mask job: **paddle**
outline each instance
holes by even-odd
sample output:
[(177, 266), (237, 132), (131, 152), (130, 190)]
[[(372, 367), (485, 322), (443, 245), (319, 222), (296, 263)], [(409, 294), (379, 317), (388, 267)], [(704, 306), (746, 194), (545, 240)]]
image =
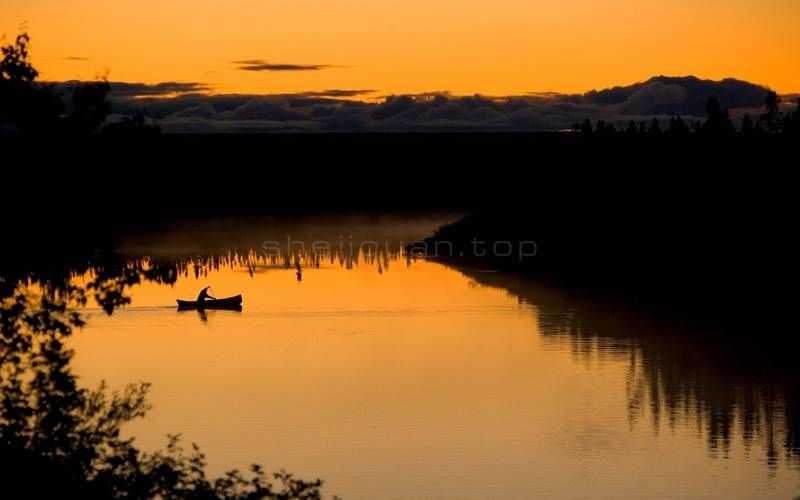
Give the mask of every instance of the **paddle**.
[(214, 300), (218, 300), (217, 299), (214, 294), (213, 291), (209, 285), (209, 291), (211, 295), (211, 296)]

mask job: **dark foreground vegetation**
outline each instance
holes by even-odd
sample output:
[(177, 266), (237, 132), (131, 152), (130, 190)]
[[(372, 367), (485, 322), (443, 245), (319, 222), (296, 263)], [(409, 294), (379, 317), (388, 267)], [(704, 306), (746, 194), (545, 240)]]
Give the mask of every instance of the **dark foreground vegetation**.
[[(93, 389), (81, 387), (71, 369), (72, 351), (65, 345), (73, 331), (84, 324), (79, 308), (88, 301), (95, 301), (109, 314), (129, 301), (126, 292), (130, 286), (145, 281), (172, 284), (178, 277), (178, 264), (131, 262), (77, 241), (68, 252), (52, 254), (50, 259), (15, 259), (25, 251), (3, 252), (0, 264), (0, 471), (4, 498), (151, 499), (320, 499), (321, 480), (304, 481), (282, 471), (269, 476), (256, 464), (246, 473), (233, 470), (218, 478), (208, 477), (205, 457), (195, 445), (185, 450), (178, 435), (170, 436), (164, 449), (152, 452), (141, 451), (132, 439), (122, 437), (121, 430), (127, 422), (144, 416), (148, 408), (146, 397), (149, 385), (145, 383), (132, 384), (119, 392), (111, 392), (103, 385)], [(91, 270), (96, 274), (84, 287), (71, 283), (71, 276)]]
[(30, 37), (23, 33), (16, 37), (15, 42), (1, 48), (3, 57), (0, 61), (0, 133), (83, 134), (101, 131), (110, 134), (151, 134), (160, 132), (158, 125), (148, 123), (142, 113), (113, 123), (105, 123), (111, 112), (111, 106), (107, 100), (111, 88), (105, 80), (88, 83), (76, 83), (66, 95), (54, 86), (37, 82), (39, 74), (30, 61)]

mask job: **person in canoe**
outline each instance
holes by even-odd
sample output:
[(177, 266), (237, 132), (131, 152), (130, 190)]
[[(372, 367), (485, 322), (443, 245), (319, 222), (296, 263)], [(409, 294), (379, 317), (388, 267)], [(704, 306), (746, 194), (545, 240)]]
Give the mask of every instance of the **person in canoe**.
[(198, 305), (202, 305), (206, 300), (216, 300), (216, 298), (211, 295), (209, 295), (209, 289), (212, 287), (208, 286), (201, 290), (197, 298)]

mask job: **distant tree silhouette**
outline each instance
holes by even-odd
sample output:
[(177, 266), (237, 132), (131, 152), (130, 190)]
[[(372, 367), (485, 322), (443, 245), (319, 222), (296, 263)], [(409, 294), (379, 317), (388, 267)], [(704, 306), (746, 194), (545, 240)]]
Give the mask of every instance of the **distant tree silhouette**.
[[(68, 107), (52, 85), (44, 85), (37, 82), (38, 72), (29, 61), (30, 51), (30, 37), (24, 32), (16, 37), (14, 43), (1, 47), (2, 55), (0, 62), (0, 132), (64, 132), (87, 133), (99, 131), (112, 110), (107, 98), (111, 88), (106, 80), (87, 83), (80, 83), (72, 90)], [(144, 120), (134, 117), (115, 129), (114, 132), (156, 132), (161, 129), (146, 124)]]
[(120, 121), (105, 125), (102, 129), (102, 133), (113, 135), (148, 135), (159, 134), (161, 131), (160, 126), (154, 123), (148, 124), (145, 115), (141, 112), (129, 117), (125, 117)]
[(741, 133), (746, 134), (752, 134), (754, 131), (754, 125), (749, 115), (750, 114), (745, 114), (742, 120)]
[(788, 135), (797, 135), (800, 131), (800, 99), (798, 99), (798, 104), (797, 108), (793, 111), (788, 111), (783, 119), (782, 130), (783, 134)]
[(107, 96), (110, 91), (110, 87), (106, 80), (80, 85), (73, 90), (72, 97), (73, 111), (66, 119), (68, 123), (68, 129), (73, 132), (88, 133), (99, 129), (111, 112), (111, 105), (106, 101)]
[(797, 105), (797, 106), (794, 112), (794, 121), (796, 122), (800, 121), (800, 98), (798, 98)]
[(763, 130), (773, 133), (780, 131), (783, 124), (781, 113), (779, 110), (781, 99), (779, 95), (773, 90), (769, 90), (766, 95), (764, 101), (766, 112), (761, 117), (759, 122)]
[(676, 116), (671, 118), (669, 126), (669, 132), (674, 135), (685, 135), (689, 133), (689, 130), (684, 121), (680, 116)]
[[(664, 130), (657, 117), (653, 117), (649, 125), (643, 121), (637, 122), (630, 120), (623, 132), (629, 136), (649, 134), (657, 135), (667, 131), (671, 136), (687, 136), (691, 134), (720, 135), (729, 135), (737, 132), (728, 109), (723, 107), (717, 97), (712, 96), (708, 100), (705, 108), (707, 115), (705, 122), (694, 120), (688, 125), (682, 116), (674, 115), (670, 119)], [(766, 111), (755, 124), (748, 113), (743, 116), (741, 126), (741, 133), (748, 134), (764, 132), (781, 132), (785, 134), (793, 134), (800, 133), (800, 99), (796, 111), (784, 113), (779, 111), (780, 97), (773, 91), (769, 91), (765, 98)], [(604, 120), (600, 120), (593, 126), (591, 120), (587, 118), (581, 124), (575, 123), (572, 127), (572, 131), (584, 134), (593, 134), (605, 135), (617, 132), (616, 126)]]
[(727, 134), (735, 132), (735, 128), (731, 119), (727, 108), (723, 109), (719, 100), (715, 97), (710, 97), (706, 106), (707, 119), (702, 129), (705, 133), (717, 135)]

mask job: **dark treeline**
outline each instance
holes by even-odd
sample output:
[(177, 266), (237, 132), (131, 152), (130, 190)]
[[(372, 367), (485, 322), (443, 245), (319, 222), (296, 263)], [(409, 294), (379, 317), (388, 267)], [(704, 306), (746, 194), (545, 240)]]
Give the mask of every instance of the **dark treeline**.
[(652, 312), (675, 315), (752, 338), (774, 337), (788, 339), (793, 335), (791, 310), (794, 294), (786, 294), (786, 286), (798, 280), (797, 244), (791, 232), (796, 206), (789, 182), (791, 174), (770, 170), (769, 165), (783, 160), (764, 153), (764, 174), (745, 169), (741, 173), (698, 167), (696, 171), (674, 176), (662, 170), (647, 174), (630, 174), (627, 183), (607, 169), (561, 188), (551, 183), (531, 189), (526, 198), (510, 195), (506, 202), (485, 206), (458, 222), (441, 228), (436, 234), (415, 246), (415, 250), (448, 261), (519, 272), (563, 287), (623, 298)]
[[(717, 136), (737, 133), (737, 128), (732, 119), (728, 108), (723, 108), (717, 97), (710, 97), (705, 108), (707, 117), (705, 122), (694, 120), (688, 123), (680, 116), (673, 116), (664, 124), (655, 116), (650, 122), (640, 121), (630, 121), (627, 126), (618, 128), (612, 123), (599, 119), (595, 124), (588, 118), (581, 123), (576, 123), (571, 127), (574, 133), (606, 135), (621, 133), (630, 136), (668, 134), (679, 137), (691, 134)], [(780, 111), (781, 98), (775, 91), (769, 90), (764, 99), (766, 111), (754, 120), (748, 113), (743, 116), (738, 131), (743, 134), (773, 134), (800, 135), (800, 99), (795, 110), (786, 112)]]
[(78, 83), (66, 96), (52, 85), (42, 84), (36, 81), (39, 74), (29, 61), (29, 36), (24, 33), (17, 36), (14, 43), (1, 48), (3, 57), (0, 61), (0, 132), (37, 133), (88, 133), (100, 131), (111, 134), (152, 134), (161, 131), (157, 125), (149, 123), (142, 112), (110, 124), (105, 122), (111, 112), (111, 106), (107, 99), (111, 87), (105, 80), (89, 83)]

